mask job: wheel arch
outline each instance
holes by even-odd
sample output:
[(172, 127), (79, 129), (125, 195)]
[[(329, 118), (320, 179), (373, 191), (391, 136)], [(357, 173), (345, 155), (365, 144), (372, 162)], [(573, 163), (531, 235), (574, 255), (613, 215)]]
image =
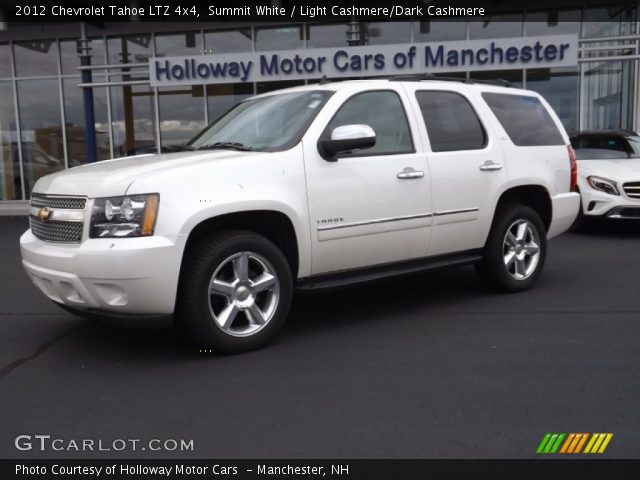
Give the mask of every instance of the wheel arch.
[(495, 215), (501, 206), (510, 203), (525, 205), (533, 209), (539, 214), (547, 232), (548, 232), (551, 224), (553, 214), (551, 197), (548, 190), (544, 186), (531, 184), (529, 185), (521, 185), (512, 187), (504, 191), (498, 199), (494, 215), (495, 222)]
[(293, 278), (297, 278), (300, 264), (300, 251), (298, 239), (293, 222), (285, 213), (275, 210), (248, 210), (216, 215), (202, 220), (191, 229), (185, 244), (181, 264), (184, 265), (184, 260), (189, 253), (191, 246), (197, 241), (218, 231), (227, 230), (242, 230), (252, 232), (263, 236), (270, 240), (282, 251), (290, 266)]

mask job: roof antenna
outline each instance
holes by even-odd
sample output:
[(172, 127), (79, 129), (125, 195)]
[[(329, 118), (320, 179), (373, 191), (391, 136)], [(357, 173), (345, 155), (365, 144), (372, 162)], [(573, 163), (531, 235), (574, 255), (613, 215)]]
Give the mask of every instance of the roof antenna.
[(330, 80), (328, 79), (326, 74), (324, 75), (323, 75), (319, 83), (320, 85), (324, 85), (325, 84), (330, 83)]

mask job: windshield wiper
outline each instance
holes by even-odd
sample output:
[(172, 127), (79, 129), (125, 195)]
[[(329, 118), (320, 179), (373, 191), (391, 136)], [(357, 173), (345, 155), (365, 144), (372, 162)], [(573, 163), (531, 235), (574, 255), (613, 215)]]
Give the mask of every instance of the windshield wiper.
[(256, 149), (244, 145), (244, 144), (237, 142), (215, 142), (215, 143), (202, 146), (197, 148), (197, 150), (216, 149), (229, 149), (241, 151), (252, 151)]

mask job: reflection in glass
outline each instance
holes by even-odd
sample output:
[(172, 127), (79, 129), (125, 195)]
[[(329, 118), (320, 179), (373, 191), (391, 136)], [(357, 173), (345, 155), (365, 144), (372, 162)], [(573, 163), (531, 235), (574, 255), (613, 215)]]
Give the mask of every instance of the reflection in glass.
[(587, 8), (584, 13), (582, 28), (582, 37), (603, 37), (621, 35), (627, 35), (636, 33), (636, 8), (623, 5), (615, 5), (610, 7), (601, 7)]
[(300, 85), (304, 85), (304, 81), (277, 81), (273, 82), (261, 82), (257, 83), (257, 93), (259, 94), (291, 87), (299, 86)]
[(154, 96), (151, 87), (144, 85), (130, 85), (124, 86), (110, 87), (111, 102), (114, 156), (118, 157), (143, 153), (156, 153)]
[(633, 62), (627, 61), (608, 61), (610, 62), (585, 63), (580, 67), (584, 69), (584, 83), (582, 87), (581, 108), (584, 113), (580, 129), (632, 129), (632, 106), (628, 99), (632, 94), (634, 83)]
[[(68, 166), (72, 167), (87, 163), (86, 138), (83, 93), (82, 89), (77, 86), (80, 80), (76, 78), (64, 78), (63, 87), (65, 114), (65, 127), (67, 142)], [(110, 153), (107, 108), (106, 88), (93, 88), (95, 124), (97, 151), (97, 159), (102, 160), (110, 158)], [(104, 78), (94, 77), (94, 82), (103, 82)]]
[(107, 43), (108, 49), (108, 58), (110, 64), (128, 63), (145, 63), (152, 55), (151, 34), (141, 34), (139, 35), (133, 35), (109, 38)]
[(410, 42), (411, 38), (411, 24), (408, 22), (362, 22), (360, 30), (361, 40), (363, 44), (370, 45), (403, 43)]
[(11, 49), (10, 45), (6, 44), (0, 44), (0, 77), (11, 77)]
[(552, 107), (562, 122), (566, 130), (576, 130), (578, 125), (578, 70), (574, 67), (568, 68), (538, 69), (527, 70), (526, 75), (527, 89), (535, 91), (541, 94)]
[[(42, 80), (21, 80), (17, 82), (17, 93), (19, 106), (23, 164), (26, 193), (25, 198), (29, 197), (33, 186), (40, 177), (65, 168), (61, 118), (58, 91), (58, 79), (44, 79)], [(42, 92), (57, 92), (53, 95), (48, 95), (46, 102), (42, 100)]]
[(578, 34), (580, 30), (580, 10), (551, 10), (543, 12), (527, 12), (525, 27), (527, 36), (551, 35), (562, 34)]
[(13, 102), (13, 87), (11, 82), (0, 82), (0, 200), (18, 200), (22, 199), (22, 195), (21, 178), (17, 142), (17, 137), (15, 117), (15, 112)]
[(501, 70), (479, 71), (474, 71), (470, 72), (470, 78), (477, 80), (491, 81), (493, 82), (503, 80), (514, 83), (521, 87), (523, 80), (523, 70), (517, 69), (519, 70)]
[(495, 38), (518, 37), (522, 36), (523, 32), (523, 14), (506, 14), (504, 15), (496, 15), (478, 18), (468, 23), (470, 39), (486, 39)]
[(274, 27), (255, 27), (256, 41), (256, 51), (282, 50), (288, 50), (299, 49), (303, 47), (302, 34), (302, 26), (288, 25)]
[[(71, 40), (64, 40), (60, 42), (60, 49), (62, 69), (62, 74), (80, 74), (80, 72), (77, 68), (80, 64), (80, 59), (77, 49), (77, 39)], [(90, 44), (91, 50), (90, 52), (92, 65), (104, 65), (106, 62), (104, 40), (100, 38), (91, 39)]]
[(193, 31), (189, 32), (164, 34), (155, 34), (156, 52), (156, 56), (198, 55), (203, 53), (203, 46), (202, 37), (199, 31)]
[(208, 117), (210, 123), (216, 120), (238, 103), (253, 94), (253, 84), (248, 84), (223, 84), (207, 85), (206, 88), (208, 108)]
[(416, 42), (430, 42), (454, 40), (464, 40), (466, 37), (466, 22), (442, 21), (420, 21), (418, 22), (413, 22), (414, 40)]
[(158, 92), (159, 96), (160, 142), (162, 147), (177, 145), (182, 145), (192, 138), (205, 126), (204, 117), (203, 86), (187, 86), (183, 87), (160, 88)]
[(224, 53), (247, 52), (252, 50), (251, 31), (249, 28), (240, 28), (232, 30), (221, 30), (205, 32), (205, 47), (208, 53)]
[(307, 24), (307, 44), (308, 48), (321, 48), (347, 46), (347, 25), (342, 23), (334, 23), (330, 24)]
[(58, 52), (57, 41), (50, 39), (48, 40), (39, 40), (16, 42), (14, 44), (16, 76), (35, 76), (58, 75)]

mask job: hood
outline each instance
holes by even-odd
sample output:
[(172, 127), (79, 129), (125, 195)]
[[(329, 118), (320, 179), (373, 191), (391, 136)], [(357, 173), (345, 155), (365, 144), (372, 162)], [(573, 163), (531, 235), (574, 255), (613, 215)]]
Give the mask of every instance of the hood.
[(40, 193), (66, 195), (79, 195), (91, 197), (100, 197), (124, 195), (131, 184), (135, 181), (147, 176), (167, 172), (202, 162), (221, 161), (244, 156), (255, 156), (256, 152), (244, 152), (228, 150), (208, 150), (196, 152), (180, 152), (157, 155), (139, 155), (108, 160), (80, 166), (45, 176), (39, 179), (33, 188), (33, 192)]
[(640, 181), (640, 158), (629, 158), (627, 159), (609, 159), (587, 160), (578, 160), (578, 171), (581, 176), (595, 175), (622, 182), (629, 181)]

